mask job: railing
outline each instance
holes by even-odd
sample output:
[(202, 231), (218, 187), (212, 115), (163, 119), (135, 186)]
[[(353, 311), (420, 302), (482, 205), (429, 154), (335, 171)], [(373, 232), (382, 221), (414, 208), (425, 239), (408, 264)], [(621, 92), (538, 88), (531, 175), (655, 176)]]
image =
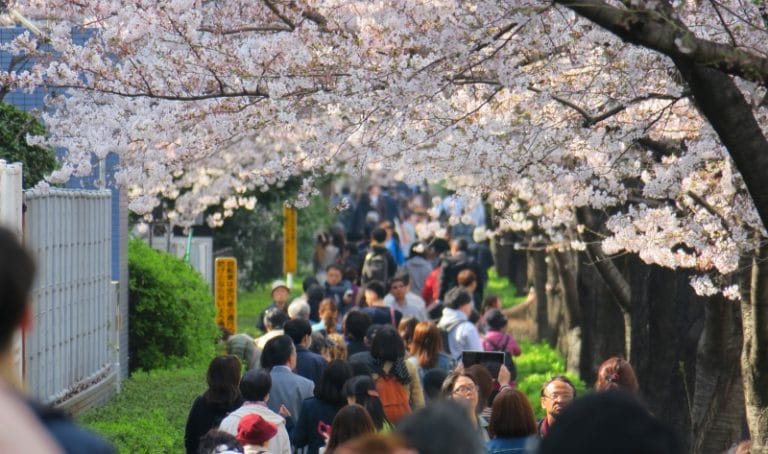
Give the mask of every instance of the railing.
[(48, 192), (26, 191), (25, 196), (26, 211), (25, 222), (25, 243), (37, 258), (38, 274), (34, 290), (34, 321), (32, 330), (24, 336), (24, 368), (26, 381), (33, 396), (43, 401), (78, 410), (105, 399), (112, 395), (119, 383), (117, 308), (118, 288), (111, 280), (111, 225), (110, 210), (111, 194), (109, 190), (91, 191), (52, 189)]

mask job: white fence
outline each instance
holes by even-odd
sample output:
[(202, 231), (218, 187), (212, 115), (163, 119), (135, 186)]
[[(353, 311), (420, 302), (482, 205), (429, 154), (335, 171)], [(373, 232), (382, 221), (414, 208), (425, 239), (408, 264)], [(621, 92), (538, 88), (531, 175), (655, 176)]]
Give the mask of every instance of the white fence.
[(76, 412), (111, 396), (119, 384), (117, 306), (118, 292), (117, 284), (111, 281), (110, 261), (111, 249), (111, 194), (109, 190), (90, 191), (52, 189), (46, 193), (31, 191), (25, 193), (26, 213), (25, 220), (26, 244), (36, 257), (38, 272), (34, 293), (35, 304), (33, 329), (24, 337), (24, 363), (25, 377), (31, 393), (40, 400), (68, 408)]

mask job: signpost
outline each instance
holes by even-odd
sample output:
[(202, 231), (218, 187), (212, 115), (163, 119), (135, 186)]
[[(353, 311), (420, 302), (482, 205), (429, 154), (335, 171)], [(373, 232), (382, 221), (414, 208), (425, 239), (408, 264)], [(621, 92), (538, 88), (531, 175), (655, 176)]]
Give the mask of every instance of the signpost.
[(297, 270), (297, 211), (295, 208), (284, 206), (283, 209), (284, 224), (283, 229), (284, 244), (283, 251), (283, 270), (287, 275), (287, 284), (290, 289), (292, 286), (293, 275)]
[(216, 324), (223, 327), (233, 334), (237, 333), (237, 263), (235, 258), (229, 257), (221, 257), (215, 259), (215, 301), (217, 310), (216, 319)]

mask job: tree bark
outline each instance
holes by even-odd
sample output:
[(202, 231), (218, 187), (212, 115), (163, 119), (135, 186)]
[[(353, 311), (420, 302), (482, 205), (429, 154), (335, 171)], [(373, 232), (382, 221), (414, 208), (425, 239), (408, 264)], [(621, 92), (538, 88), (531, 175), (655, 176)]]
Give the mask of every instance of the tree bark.
[(549, 323), (547, 287), (547, 273), (546, 252), (537, 250), (529, 253), (532, 260), (532, 270), (535, 294), (536, 296), (536, 321), (537, 325), (538, 341), (545, 341), (554, 347), (554, 341)]
[(744, 391), (740, 372), (741, 330), (738, 305), (726, 300), (721, 295), (710, 298), (704, 298), (705, 318), (704, 327), (697, 348), (695, 390), (691, 405), (692, 432), (691, 437), (692, 443), (691, 452), (704, 454), (723, 451), (739, 440), (744, 416)]
[(742, 284), (742, 298), (743, 344), (741, 361), (747, 420), (752, 444), (751, 453), (756, 454), (768, 454), (768, 289), (768, 245), (762, 237), (762, 243), (756, 250), (753, 256), (749, 283)]

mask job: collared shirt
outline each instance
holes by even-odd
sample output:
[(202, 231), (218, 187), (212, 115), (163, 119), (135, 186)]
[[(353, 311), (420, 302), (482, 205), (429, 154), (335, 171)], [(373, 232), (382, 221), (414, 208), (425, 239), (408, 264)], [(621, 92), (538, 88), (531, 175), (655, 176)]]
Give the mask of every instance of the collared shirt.
[(421, 297), (410, 292), (406, 292), (404, 304), (401, 306), (395, 299), (393, 295), (387, 294), (384, 299), (384, 303), (389, 307), (393, 308), (402, 312), (403, 317), (413, 317), (420, 321), (427, 321), (428, 319), (425, 302)]

